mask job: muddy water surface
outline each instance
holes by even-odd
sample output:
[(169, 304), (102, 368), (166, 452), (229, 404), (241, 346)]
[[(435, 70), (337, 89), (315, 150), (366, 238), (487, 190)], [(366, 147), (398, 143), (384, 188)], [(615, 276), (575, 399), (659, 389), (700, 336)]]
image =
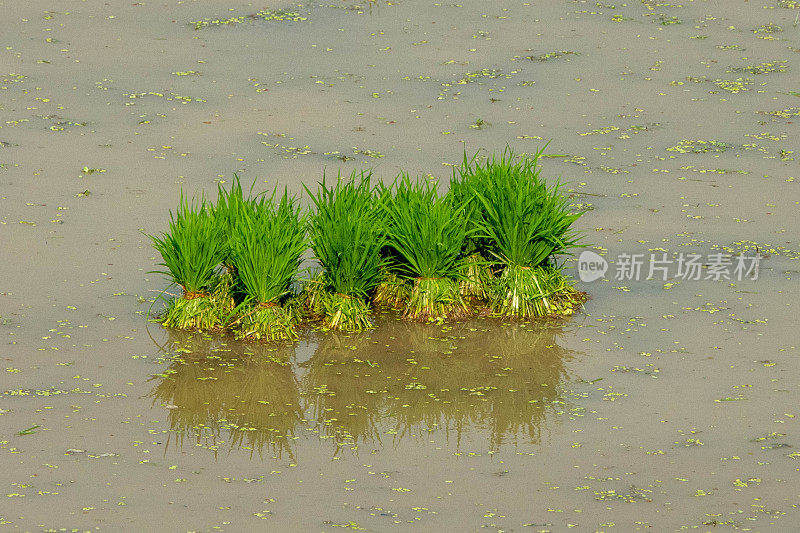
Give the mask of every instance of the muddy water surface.
[[(0, 287), (0, 334), (4, 340), (0, 408), (0, 522), (3, 530), (209, 531), (468, 530), (542, 531), (793, 530), (800, 516), (800, 406), (797, 318), (800, 83), (800, 4), (791, 0), (655, 2), (533, 1), (249, 3), (216, 1), (72, 2), (0, 0)], [(588, 244), (612, 263), (605, 280), (578, 285), (592, 296), (583, 313), (559, 324), (505, 324), (485, 319), (444, 326), (408, 325), (386, 315), (374, 331), (352, 337), (310, 331), (294, 346), (243, 345), (224, 338), (169, 333), (146, 321), (154, 297), (166, 286), (145, 233), (162, 232), (181, 189), (214, 196), (217, 183), (235, 173), (265, 189), (277, 184), (298, 192), (328, 173), (368, 167), (387, 182), (401, 169), (446, 178), (465, 152), (533, 151), (549, 140), (543, 174), (566, 182)], [(666, 280), (614, 280), (618, 254), (738, 253), (760, 254), (759, 279), (678, 279), (673, 265)]]

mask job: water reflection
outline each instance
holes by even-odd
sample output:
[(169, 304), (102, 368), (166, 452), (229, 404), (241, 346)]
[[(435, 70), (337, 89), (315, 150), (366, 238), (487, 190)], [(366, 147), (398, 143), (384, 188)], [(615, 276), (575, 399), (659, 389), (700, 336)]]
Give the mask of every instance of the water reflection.
[(183, 448), (187, 439), (194, 444), (206, 447), (217, 453), (221, 448), (245, 448), (262, 456), (266, 449), (279, 456), (286, 452), (294, 460), (292, 444), (303, 414), (297, 380), (290, 362), (293, 358), (294, 347), (290, 345), (271, 346), (246, 344), (226, 338), (171, 333), (169, 346), (176, 354), (167, 370), (154, 378), (158, 380), (151, 393), (155, 403), (167, 407), (171, 432), (167, 445), (174, 439), (177, 446)]
[(510, 325), (502, 327), (483, 321), (443, 329), (427, 325), (396, 322), (370, 333), (350, 337), (333, 334), (321, 336), (315, 355), (301, 366), (309, 368), (300, 384), (310, 410), (309, 418), (316, 421), (323, 435), (335, 438), (339, 444), (384, 444), (388, 436), (394, 442), (412, 436), (422, 438), (433, 431), (443, 431), (458, 442), (467, 431), (486, 433), (490, 449), (495, 450), (508, 441), (539, 441), (542, 420), (553, 401), (558, 400), (558, 384), (565, 374), (565, 362), (571, 355), (555, 342), (560, 329), (530, 325)]
[(283, 455), (294, 460), (300, 432), (317, 434), (321, 440), (331, 442), (334, 455), (344, 447), (356, 449), (362, 444), (374, 449), (412, 439), (426, 439), (439, 432), (458, 448), (465, 437), (485, 439), (490, 450), (497, 450), (507, 443), (538, 443), (548, 411), (561, 403), (559, 383), (566, 376), (565, 364), (573, 355), (558, 344), (561, 327), (538, 324), (503, 324), (484, 319), (445, 327), (403, 322), (385, 318), (374, 331), (357, 334), (311, 333), (313, 355), (304, 359), (295, 354), (295, 347), (242, 344), (231, 339), (172, 333), (169, 352), (175, 355), (167, 370), (159, 376), (151, 394), (156, 404), (169, 407), (169, 423), (177, 445), (183, 448), (186, 439), (217, 451), (223, 447), (250, 449), (250, 453)]

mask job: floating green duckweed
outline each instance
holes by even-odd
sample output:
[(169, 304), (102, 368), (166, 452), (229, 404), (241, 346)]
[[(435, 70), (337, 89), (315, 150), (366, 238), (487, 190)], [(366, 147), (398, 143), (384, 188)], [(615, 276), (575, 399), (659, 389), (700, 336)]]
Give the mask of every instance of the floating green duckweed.
[(605, 127), (594, 129), (587, 132), (579, 133), (580, 136), (584, 136), (601, 134), (607, 134), (616, 131), (620, 130), (620, 128), (615, 126), (609, 126)]
[(753, 80), (750, 78), (738, 78), (735, 80), (715, 80), (715, 85), (721, 89), (731, 93), (738, 93), (743, 91), (747, 91), (749, 86), (753, 84)]
[(48, 128), (52, 131), (58, 131), (56, 132), (67, 131), (71, 127), (84, 127), (88, 124), (85, 122), (63, 121), (59, 121), (52, 125)]
[(682, 20), (677, 17), (660, 14), (657, 19), (657, 23), (664, 26), (681, 24)]
[(667, 151), (682, 153), (697, 153), (720, 152), (724, 152), (731, 146), (727, 143), (714, 140), (688, 140), (684, 139), (679, 142), (678, 145), (667, 148)]
[(611, 16), (611, 21), (614, 22), (622, 22), (634, 20), (632, 18), (623, 16), (624, 15), (616, 14)]
[(359, 148), (357, 147), (353, 147), (353, 153), (358, 155), (358, 154), (373, 158), (382, 158), (386, 156), (379, 151)]
[(788, 119), (794, 117), (800, 116), (800, 107), (787, 108), (787, 109), (772, 111), (763, 111), (758, 113), (769, 115), (778, 118)]
[(757, 242), (749, 240), (737, 241), (729, 245), (716, 247), (727, 253), (735, 255), (750, 255), (757, 254), (763, 256), (769, 256), (771, 255), (778, 256), (793, 260), (800, 260), (800, 251), (783, 246)]
[(788, 67), (786, 61), (774, 61), (772, 62), (765, 62), (755, 65), (751, 65), (739, 67), (735, 67), (733, 66), (728, 68), (728, 72), (737, 73), (747, 73), (755, 75), (785, 72)]
[(542, 62), (549, 61), (555, 59), (563, 58), (566, 56), (575, 55), (579, 55), (579, 52), (564, 50), (555, 51), (539, 55), (535, 55), (527, 56), (526, 59), (533, 61), (537, 61)]
[(752, 30), (754, 34), (755, 34), (761, 38), (770, 39), (774, 38), (771, 34), (783, 32), (784, 31), (782, 27), (778, 25), (771, 23), (766, 24)]
[[(437, 99), (444, 99), (453, 88), (460, 85), (465, 85), (482, 82), (484, 80), (507, 79), (513, 78), (511, 74), (507, 74), (498, 69), (483, 68), (479, 70), (466, 72), (460, 79), (441, 83), (441, 89)], [(457, 99), (461, 92), (454, 92), (450, 96)], [(423, 79), (421, 76), (419, 79)]]
[(149, 97), (163, 98), (169, 101), (179, 101), (183, 104), (187, 104), (191, 102), (206, 102), (206, 100), (202, 98), (187, 96), (172, 92), (166, 93), (162, 93), (154, 91), (145, 91), (147, 92), (129, 93), (124, 93), (122, 94), (130, 99), (135, 99)]
[(266, 10), (262, 10), (254, 14), (235, 17), (231, 17), (226, 19), (205, 19), (193, 22), (194, 29), (198, 30), (212, 26), (224, 26), (228, 25), (239, 24), (250, 21), (256, 21), (283, 22), (287, 21), (292, 22), (299, 22), (306, 21), (307, 17), (295, 11), (287, 10), (278, 10), (274, 11)]

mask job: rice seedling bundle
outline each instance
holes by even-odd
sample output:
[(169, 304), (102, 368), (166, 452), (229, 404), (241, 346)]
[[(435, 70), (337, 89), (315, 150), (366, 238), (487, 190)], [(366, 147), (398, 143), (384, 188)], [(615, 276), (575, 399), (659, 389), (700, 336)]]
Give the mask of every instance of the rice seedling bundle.
[(314, 212), (310, 215), (309, 232), (311, 248), (322, 269), (322, 274), (311, 282), (309, 301), (310, 307), (322, 316), (324, 326), (333, 329), (360, 330), (371, 326), (368, 297), (380, 281), (380, 253), (384, 240), (379, 211), (373, 199), (370, 173), (354, 173), (347, 180), (339, 176), (335, 185), (329, 187), (324, 178), (315, 194), (306, 189), (314, 205)]
[(231, 310), (232, 301), (227, 293), (216, 281), (216, 269), (225, 257), (225, 245), (220, 226), (205, 200), (189, 201), (182, 192), (178, 209), (170, 215), (169, 231), (159, 236), (149, 236), (164, 262), (158, 264), (166, 269), (157, 272), (166, 275), (170, 281), (183, 289), (182, 297), (171, 300), (160, 319), (166, 327), (209, 329), (220, 327), (225, 313)]
[(392, 187), (388, 187), (382, 183), (377, 183), (374, 193), (374, 200), (379, 207), (380, 221), (384, 238), (384, 245), (380, 252), (383, 259), (380, 269), (380, 281), (374, 291), (372, 298), (372, 305), (397, 309), (403, 309), (410, 295), (412, 284), (408, 278), (400, 276), (392, 266), (401, 262), (401, 257), (394, 248), (390, 245), (386, 234), (388, 226), (387, 213), (385, 206), (392, 200), (393, 192)]
[(401, 175), (393, 186), (393, 195), (382, 195), (381, 205), (385, 214), (387, 243), (394, 253), (392, 267), (399, 276), (410, 280), (413, 284), (405, 306), (404, 317), (420, 320), (437, 320), (462, 318), (470, 313), (458, 286), (460, 256), (469, 233), (467, 206), (454, 204), (449, 196), (439, 196), (435, 183), (422, 179), (412, 180), (406, 175)]
[[(295, 339), (301, 310), (322, 321), (324, 328), (356, 331), (371, 327), (371, 304), (402, 309), (404, 318), (430, 322), (465, 318), (475, 307), (505, 316), (522, 318), (571, 314), (585, 299), (555, 260), (580, 243), (573, 225), (580, 215), (571, 213), (558, 182), (551, 186), (541, 179), (538, 161), (543, 149), (528, 157), (515, 158), (510, 150), (483, 162), (465, 157), (462, 167), (455, 169), (447, 195), (439, 195), (436, 181), (401, 174), (390, 187), (372, 184), (370, 172), (356, 172), (329, 185), (324, 176), (315, 193), (306, 188), (312, 203), (309, 214), (303, 214), (296, 199), (284, 191), (282, 195), (245, 193), (236, 174), (229, 190), (221, 185), (216, 205), (183, 196), (165, 234), (150, 238), (163, 259), (161, 272), (183, 289), (183, 295), (170, 301), (160, 320), (164, 326), (185, 329), (234, 329), (239, 337), (270, 340)], [(292, 292), (302, 257), (309, 245), (322, 270), (305, 283), (301, 301)]]
[(264, 197), (252, 203), (252, 209), (244, 210), (233, 230), (230, 246), (232, 264), (246, 295), (247, 311), (238, 319), (240, 337), (272, 340), (296, 338), (295, 326), (298, 320), (297, 310), (287, 304), (288, 297), (292, 295), (291, 286), (295, 279), (302, 255), (306, 249), (305, 220), (294, 198), (285, 191), (276, 205), (273, 201), (275, 195)]
[(522, 318), (555, 314), (570, 314), (582, 297), (553, 261), (554, 257), (578, 245), (579, 237), (571, 225), (581, 216), (570, 212), (567, 199), (560, 194), (560, 182), (549, 187), (539, 176), (538, 159), (543, 149), (529, 157), (516, 160), (508, 150), (499, 158), (493, 156), (483, 164), (465, 159), (464, 164), (453, 181), (461, 195), (471, 193), (477, 203), (476, 209), (477, 215), (471, 219), (478, 235), (477, 246), (502, 264), (503, 270), (490, 289), (490, 303), (495, 313)]

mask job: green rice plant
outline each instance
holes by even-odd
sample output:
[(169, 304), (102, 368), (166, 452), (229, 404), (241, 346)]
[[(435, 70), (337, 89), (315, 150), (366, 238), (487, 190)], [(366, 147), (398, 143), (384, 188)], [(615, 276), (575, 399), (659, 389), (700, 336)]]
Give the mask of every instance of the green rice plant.
[(222, 184), (218, 184), (218, 198), (216, 203), (213, 207), (214, 213), (217, 221), (223, 234), (226, 250), (224, 263), (229, 273), (232, 269), (232, 265), (230, 243), (235, 232), (235, 228), (243, 215), (247, 205), (238, 175), (234, 174), (233, 181), (229, 190), (225, 189)]
[(186, 294), (182, 297), (170, 299), (164, 311), (158, 318), (164, 327), (184, 329), (215, 329), (221, 325), (221, 320), (213, 301), (208, 296)]
[(242, 337), (271, 340), (296, 338), (294, 327), (298, 319), (297, 312), (282, 305), (292, 293), (291, 287), (296, 275), (302, 255), (306, 248), (305, 221), (295, 200), (285, 190), (277, 205), (273, 202), (275, 194), (269, 197), (265, 196), (253, 204), (253, 210), (246, 210), (236, 226), (230, 242), (232, 263), (244, 290), (249, 309), (238, 321), (240, 328), (238, 334)]
[(240, 339), (261, 339), (270, 341), (285, 340), (294, 340), (298, 338), (295, 327), (299, 321), (296, 313), (276, 303), (270, 302), (259, 302), (254, 304), (244, 316), (240, 319), (236, 337)]
[(453, 176), (450, 182), (450, 188), (447, 194), (455, 205), (470, 206), (467, 211), (469, 215), (467, 224), (469, 235), (464, 247), (461, 268), (462, 278), (460, 283), (462, 295), (467, 299), (486, 302), (489, 298), (495, 275), (492, 269), (492, 262), (486, 260), (486, 256), (492, 256), (489, 252), (490, 242), (483, 236), (482, 227), (482, 207), (475, 194), (474, 190), (479, 184), (481, 177), (473, 172), (465, 172), (464, 169), (472, 171), (471, 165), (475, 160), (477, 156), (473, 156), (472, 160), (467, 160), (465, 151), (465, 160), (461, 169), (454, 168)]
[(374, 195), (376, 204), (380, 207), (380, 222), (384, 238), (384, 245), (380, 252), (382, 260), (380, 271), (380, 281), (373, 293), (372, 304), (377, 307), (386, 307), (396, 309), (404, 309), (409, 298), (413, 284), (408, 277), (400, 276), (395, 266), (403, 263), (401, 255), (390, 245), (387, 234), (389, 225), (388, 214), (384, 206), (388, 205), (393, 199), (393, 188), (382, 183), (378, 183), (375, 188)]
[[(238, 175), (234, 173), (234, 177), (228, 190), (220, 183), (218, 187), (218, 200), (213, 206), (214, 214), (223, 231), (225, 244), (228, 245), (234, 238), (237, 226), (241, 223), (244, 217), (252, 213), (263, 200), (263, 194), (253, 196), (252, 191), (255, 181), (246, 197)], [(227, 268), (232, 268), (230, 256), (231, 250), (228, 246), (225, 264)]]
[(167, 327), (210, 329), (220, 327), (224, 312), (229, 303), (229, 298), (216, 281), (217, 268), (225, 257), (225, 247), (220, 227), (204, 199), (190, 201), (182, 192), (179, 205), (175, 213), (170, 213), (169, 231), (159, 236), (149, 236), (155, 249), (161, 254), (163, 262), (158, 264), (166, 269), (156, 272), (166, 275), (170, 281), (183, 289), (182, 297), (170, 301), (160, 320)]
[(459, 263), (469, 232), (467, 207), (455, 205), (449, 196), (439, 196), (435, 183), (425, 179), (412, 180), (404, 173), (394, 182), (393, 195), (383, 195), (381, 205), (385, 213), (387, 243), (394, 253), (392, 267), (399, 276), (414, 281), (403, 313), (406, 318), (425, 320), (457, 319), (468, 315), (469, 311), (458, 287)]
[(384, 242), (380, 213), (373, 201), (370, 172), (354, 172), (346, 180), (339, 175), (335, 185), (328, 187), (324, 177), (315, 194), (306, 189), (315, 207), (309, 222), (309, 233), (311, 248), (322, 269), (321, 284), (321, 309), (325, 327), (336, 329), (359, 330), (370, 325), (369, 314), (370, 308), (366, 300), (380, 281), (381, 252)]
[(218, 201), (212, 206), (217, 222), (221, 226), (223, 234), (223, 240), (226, 247), (225, 258), (222, 262), (226, 272), (220, 276), (226, 278), (229, 283), (231, 294), (235, 296), (238, 302), (245, 298), (245, 292), (233, 265), (231, 244), (235, 237), (237, 227), (248, 214), (253, 214), (262, 200), (263, 195), (252, 196), (252, 190), (256, 183), (254, 182), (246, 197), (238, 175), (235, 174), (228, 190), (222, 184), (218, 184)]
[(471, 192), (478, 205), (476, 209), (479, 215), (473, 218), (479, 238), (477, 246), (503, 265), (504, 270), (492, 289), (491, 304), (494, 311), (504, 315), (522, 318), (562, 312), (571, 306), (561, 308), (557, 302), (576, 292), (559, 270), (552, 265), (554, 256), (566, 253), (573, 247), (578, 246), (580, 238), (572, 227), (581, 214), (570, 213), (567, 199), (560, 194), (561, 184), (557, 183), (549, 187), (540, 177), (539, 158), (543, 152), (542, 148), (529, 157), (516, 159), (510, 150), (506, 150), (501, 157), (492, 157), (482, 164), (475, 159), (468, 160), (465, 153), (464, 163), (454, 176), (454, 181), (461, 194)]

